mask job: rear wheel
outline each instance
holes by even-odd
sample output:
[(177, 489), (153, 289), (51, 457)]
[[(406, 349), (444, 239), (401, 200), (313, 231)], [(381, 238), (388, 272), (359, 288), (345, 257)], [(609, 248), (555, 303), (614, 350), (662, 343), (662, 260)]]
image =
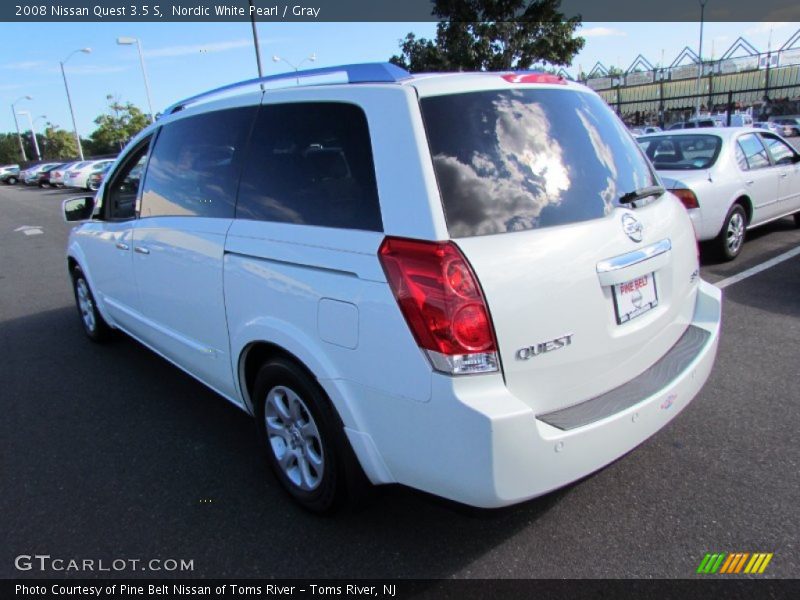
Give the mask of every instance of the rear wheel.
[(15, 185), (16, 184), (18, 180), (16, 177), (12, 176), (6, 180), (8, 184), (13, 185)]
[(346, 438), (342, 423), (324, 392), (297, 364), (279, 357), (267, 362), (260, 369), (255, 382), (253, 395), (258, 436), (270, 467), (285, 490), (301, 505), (310, 511), (323, 514), (332, 513), (360, 494), (360, 490), (368, 488), (368, 483)]
[(726, 218), (720, 233), (714, 241), (715, 249), (721, 258), (727, 261), (735, 259), (741, 251), (745, 236), (747, 221), (744, 209), (740, 204), (735, 204), (731, 208)]
[(93, 342), (101, 342), (107, 340), (111, 334), (111, 329), (98, 311), (96, 304), (95, 299), (87, 281), (81, 269), (77, 267), (72, 271), (73, 287), (74, 293), (78, 310), (85, 333)]

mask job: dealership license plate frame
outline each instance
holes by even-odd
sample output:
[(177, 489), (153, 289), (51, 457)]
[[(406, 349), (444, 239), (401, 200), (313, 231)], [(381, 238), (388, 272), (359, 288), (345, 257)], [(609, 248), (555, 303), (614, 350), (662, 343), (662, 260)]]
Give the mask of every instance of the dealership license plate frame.
[[(616, 321), (618, 325), (627, 323), (647, 313), (658, 306), (659, 301), (655, 273), (651, 272), (612, 286), (612, 292)], [(646, 284), (636, 286), (634, 290), (626, 291), (624, 286), (634, 285), (641, 280), (646, 280)], [(638, 307), (634, 301), (636, 293), (641, 293), (641, 299)], [(646, 294), (640, 291), (645, 290)]]

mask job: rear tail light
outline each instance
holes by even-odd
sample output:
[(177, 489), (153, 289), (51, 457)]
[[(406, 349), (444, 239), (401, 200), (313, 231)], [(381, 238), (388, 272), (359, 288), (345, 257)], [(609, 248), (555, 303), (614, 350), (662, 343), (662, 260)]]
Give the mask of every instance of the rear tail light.
[(677, 196), (684, 206), (688, 209), (694, 209), (699, 208), (699, 204), (696, 196), (692, 190), (683, 188), (670, 190), (672, 193)]
[(486, 303), (475, 276), (465, 258), (452, 242), (433, 242), (386, 237), (379, 250), (379, 258), (402, 313), (417, 343), (427, 354), (434, 368), (439, 371), (454, 375), (494, 372), (498, 370), (498, 362), (496, 338)]

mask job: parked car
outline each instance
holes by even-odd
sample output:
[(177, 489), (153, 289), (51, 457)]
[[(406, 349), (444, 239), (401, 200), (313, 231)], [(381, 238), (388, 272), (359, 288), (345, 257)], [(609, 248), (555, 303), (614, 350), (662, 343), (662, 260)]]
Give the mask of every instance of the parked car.
[(85, 161), (78, 161), (63, 164), (52, 171), (50, 177), (50, 184), (55, 187), (63, 187), (64, 183), (64, 176), (69, 169), (76, 168), (80, 165), (83, 165)]
[(0, 182), (13, 185), (17, 183), (19, 176), (20, 169), (19, 165), (13, 164), (8, 165), (4, 165), (0, 166)]
[(96, 191), (100, 186), (105, 176), (105, 175), (113, 164), (113, 161), (94, 169), (87, 178), (86, 188), (91, 191)]
[(50, 180), (52, 172), (58, 168), (59, 168), (65, 165), (62, 163), (58, 163), (47, 166), (39, 171), (36, 184), (37, 183), (39, 187), (50, 187), (52, 181)]
[(60, 163), (46, 162), (36, 164), (29, 167), (20, 173), (20, 179), (26, 186), (38, 185), (39, 180), (39, 176), (44, 170), (56, 167)]
[(92, 160), (81, 163), (72, 167), (66, 171), (63, 180), (64, 187), (73, 187), (87, 189), (87, 180), (90, 174), (95, 170), (114, 163), (113, 159), (104, 159), (102, 160)]
[(753, 127), (754, 122), (752, 116), (746, 113), (735, 113), (730, 115), (730, 121), (729, 125), (727, 115), (723, 114), (717, 116), (722, 120), (722, 126), (739, 127)]
[[(720, 291), (699, 279), (696, 246), (688, 215), (677, 198), (660, 187), (656, 174), (611, 108), (591, 89), (544, 73), (461, 73), (414, 76), (390, 64), (370, 64), (316, 69), (258, 80), (273, 87), (263, 101), (260, 88), (243, 82), (240, 95), (218, 98), (219, 89), (179, 102), (129, 143), (94, 196), (70, 198), (63, 205), (67, 221), (85, 221), (71, 230), (66, 257), (83, 328), (90, 339), (100, 341), (114, 328), (128, 333), (255, 417), (261, 446), (278, 480), (294, 499), (310, 510), (329, 513), (363, 484), (399, 483), (471, 505), (494, 508), (526, 500), (575, 481), (626, 454), (672, 420), (701, 389), (713, 365), (720, 325)], [(296, 85), (310, 74), (343, 80), (339, 85)]]
[(690, 214), (698, 241), (709, 241), (723, 259), (732, 260), (741, 252), (746, 230), (792, 214), (800, 227), (800, 156), (781, 136), (754, 128), (726, 128), (707, 132), (682, 131), (639, 138), (638, 142), (659, 173), (666, 187), (681, 199)]
[(753, 127), (766, 130), (776, 134), (783, 135), (784, 131), (783, 127), (773, 122), (764, 121), (762, 122), (757, 122), (753, 123)]
[(657, 126), (646, 126), (642, 129), (644, 134), (648, 134), (660, 132), (662, 131), (662, 128)]
[(688, 129), (723, 127), (725, 124), (718, 119), (709, 117), (707, 118), (694, 119), (684, 122), (675, 123), (668, 128), (669, 131)]
[(788, 137), (791, 136), (796, 136), (800, 135), (800, 119), (793, 117), (772, 118), (770, 121), (783, 128), (783, 135)]

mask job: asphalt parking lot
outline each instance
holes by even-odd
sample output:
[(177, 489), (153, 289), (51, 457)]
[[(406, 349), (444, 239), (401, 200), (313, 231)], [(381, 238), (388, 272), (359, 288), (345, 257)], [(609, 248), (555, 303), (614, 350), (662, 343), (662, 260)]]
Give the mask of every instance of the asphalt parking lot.
[[(725, 288), (724, 327), (718, 358), (709, 382), (692, 404), (665, 429), (618, 462), (570, 487), (522, 505), (496, 511), (473, 511), (398, 486), (386, 489), (364, 510), (331, 518), (315, 518), (295, 506), (272, 479), (260, 457), (251, 419), (185, 374), (125, 336), (103, 347), (90, 343), (81, 330), (65, 268), (64, 250), (69, 228), (61, 219), (60, 203), (71, 192), (0, 186), (0, 379), (3, 492), (0, 503), (5, 540), (0, 563), (0, 577), (70, 575), (65, 573), (25, 573), (14, 570), (15, 555), (41, 553), (68, 558), (166, 558), (194, 560), (194, 572), (171, 575), (210, 577), (479, 577), (483, 578), (692, 577), (705, 552), (771, 552), (775, 555), (763, 577), (796, 577), (800, 570), (798, 489), (800, 410), (797, 382), (800, 351), (800, 255)], [(800, 246), (800, 231), (789, 218), (751, 233), (740, 258), (731, 264), (704, 263), (701, 275), (715, 283)], [(27, 235), (24, 226), (41, 228), (41, 234)]]

